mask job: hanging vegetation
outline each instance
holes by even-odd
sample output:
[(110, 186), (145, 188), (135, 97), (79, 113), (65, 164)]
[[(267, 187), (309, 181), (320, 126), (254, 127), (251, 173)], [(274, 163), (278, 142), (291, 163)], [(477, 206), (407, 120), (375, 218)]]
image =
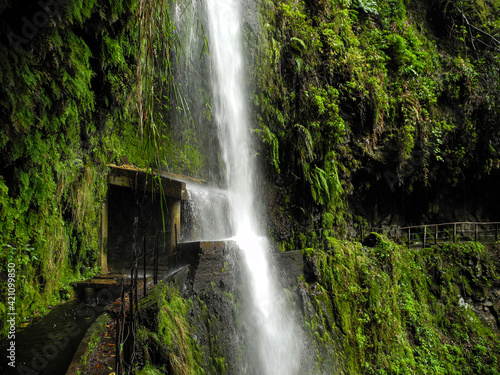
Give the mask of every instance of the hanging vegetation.
[[(495, 1), (426, 2), (386, 1), (261, 1), (263, 30), (255, 47), (260, 52), (253, 62), (256, 67), (253, 73), (258, 82), (254, 98), (258, 121), (265, 145), (263, 150), (274, 168), (274, 179), (278, 174), (287, 184), (285, 196), (292, 197), (288, 209), (303, 232), (321, 230), (320, 217), (315, 211), (332, 213), (336, 216), (335, 225), (340, 236), (349, 227), (366, 219), (377, 225), (388, 214), (399, 214), (408, 222), (439, 218), (439, 209), (451, 189), (460, 197), (465, 187), (473, 194), (472, 179), (482, 179), (487, 189), (493, 189), (498, 174), (499, 145), (499, 97), (498, 22), (499, 8)], [(380, 212), (373, 210), (381, 205)]]
[[(98, 272), (97, 255), (100, 244), (100, 213), (107, 189), (106, 166), (110, 163), (119, 163), (122, 156), (137, 166), (157, 168), (168, 159), (171, 170), (184, 171), (189, 167), (195, 173), (201, 162), (192, 145), (179, 145), (172, 139), (168, 125), (168, 97), (183, 99), (173, 83), (172, 64), (180, 49), (169, 14), (170, 3), (143, 0), (127, 2), (109, 0), (28, 2), (5, 1), (0, 9), (2, 36), (0, 43), (1, 116), (0, 121), (0, 261), (4, 266), (11, 261), (16, 263), (18, 278), (17, 292), (18, 316), (27, 318), (44, 313), (48, 305), (68, 296), (68, 283)], [(195, 161), (188, 161), (178, 156), (187, 154)], [(5, 297), (6, 285), (1, 285), (0, 294)], [(0, 313), (4, 316), (5, 306), (2, 298)]]

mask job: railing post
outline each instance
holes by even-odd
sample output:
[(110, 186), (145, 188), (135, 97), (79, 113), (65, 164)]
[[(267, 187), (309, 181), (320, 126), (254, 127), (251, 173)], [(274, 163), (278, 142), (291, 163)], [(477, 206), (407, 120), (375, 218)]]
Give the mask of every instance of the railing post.
[[(121, 344), (121, 316), (117, 318), (115, 324), (116, 324), (115, 343), (115, 371), (116, 375), (121, 375), (121, 350), (120, 352)], [(124, 303), (122, 298), (122, 304)]]
[(143, 296), (146, 297), (147, 290), (147, 286), (146, 267), (146, 256), (147, 252), (146, 243), (147, 239), (146, 238), (146, 233), (144, 236), (143, 255), (144, 256), (143, 263), (143, 288), (144, 288), (143, 292)]
[(156, 237), (156, 241), (154, 253), (154, 266), (153, 264), (154, 270), (154, 284), (155, 286), (158, 282), (158, 246), (159, 234), (157, 231)]
[(477, 242), (478, 232), (478, 225), (476, 224), (474, 224), (474, 241)]
[[(139, 262), (139, 258), (138, 258), (136, 263), (135, 270), (135, 281), (134, 288), (135, 294), (135, 310), (137, 313), (138, 309), (138, 274)], [(132, 317), (134, 320), (135, 322), (135, 317), (133, 314)]]
[(132, 268), (131, 273), (131, 286), (129, 292), (129, 315), (130, 319), (133, 319), (135, 300), (135, 291), (134, 293), (135, 285), (135, 277), (137, 266), (136, 262), (135, 262)]
[(453, 243), (456, 243), (457, 228), (457, 224), (456, 223), (452, 224), (454, 225), (453, 234)]
[(435, 245), (437, 245), (438, 241), (438, 225), (436, 225), (435, 228)]
[(175, 225), (175, 239), (176, 237), (175, 244), (175, 251), (173, 255), (175, 256), (175, 266), (177, 269), (178, 265), (177, 263), (178, 257), (177, 252), (178, 238), (177, 225)]
[(115, 371), (116, 375), (122, 375), (121, 342), (122, 344), (123, 337), (122, 324), (125, 320), (125, 285), (123, 277), (121, 280), (120, 306), (120, 311), (118, 316), (116, 320), (116, 329), (115, 338), (116, 342), (115, 361)]
[(410, 247), (411, 241), (411, 228), (408, 228), (408, 247)]
[(422, 248), (425, 248), (426, 244), (426, 226), (424, 226), (424, 231), (423, 235)]

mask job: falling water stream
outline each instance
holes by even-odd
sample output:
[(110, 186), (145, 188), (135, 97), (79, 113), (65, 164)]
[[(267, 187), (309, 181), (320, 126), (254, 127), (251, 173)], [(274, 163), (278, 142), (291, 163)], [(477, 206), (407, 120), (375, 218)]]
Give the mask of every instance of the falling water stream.
[(213, 101), (212, 108), (217, 126), (220, 149), (225, 168), (225, 183), (227, 187), (228, 210), (223, 211), (224, 218), (211, 218), (213, 222), (229, 220), (228, 226), (232, 231), (232, 238), (237, 244), (243, 256), (248, 295), (244, 305), (247, 322), (252, 328), (248, 338), (248, 357), (246, 361), (254, 369), (241, 372), (275, 375), (283, 374), (290, 375), (299, 373), (302, 344), (300, 332), (293, 320), (291, 311), (281, 293), (278, 284), (266, 238), (259, 235), (262, 231), (256, 211), (256, 172), (250, 136), (246, 93), (241, 14), (241, 0), (206, 0), (201, 2), (199, 14), (204, 14), (209, 48), (210, 83)]

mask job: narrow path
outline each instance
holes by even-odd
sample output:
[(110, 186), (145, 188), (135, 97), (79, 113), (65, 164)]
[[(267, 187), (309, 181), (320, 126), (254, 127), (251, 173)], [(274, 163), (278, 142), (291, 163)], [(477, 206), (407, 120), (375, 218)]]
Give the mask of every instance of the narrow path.
[(373, 232), (386, 234), (392, 239), (406, 244), (411, 247), (424, 247), (435, 244), (444, 243), (453, 243), (469, 241), (488, 242), (497, 242), (499, 239), (499, 232), (500, 222), (450, 222), (452, 223), (429, 224), (401, 227), (371, 227), (368, 231), (361, 227), (361, 238), (363, 238), (369, 233)]

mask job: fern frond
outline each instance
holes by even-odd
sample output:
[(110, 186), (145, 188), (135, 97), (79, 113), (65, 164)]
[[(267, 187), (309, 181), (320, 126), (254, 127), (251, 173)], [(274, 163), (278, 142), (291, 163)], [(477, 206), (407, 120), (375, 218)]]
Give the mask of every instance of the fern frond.
[(295, 37), (291, 37), (290, 40), (291, 45), (292, 43), (292, 47), (298, 51), (301, 56), (304, 52), (305, 52), (307, 48), (305, 43), (302, 39)]
[(294, 59), (296, 66), (298, 74), (299, 73), (301, 73), (303, 67), (303, 63), (304, 63), (303, 59), (298, 56), (295, 56)]
[(314, 150), (313, 140), (309, 130), (302, 125), (300, 124), (295, 124), (294, 126), (301, 135), (304, 142), (304, 146), (307, 153), (308, 160), (313, 160), (314, 154), (313, 150)]

